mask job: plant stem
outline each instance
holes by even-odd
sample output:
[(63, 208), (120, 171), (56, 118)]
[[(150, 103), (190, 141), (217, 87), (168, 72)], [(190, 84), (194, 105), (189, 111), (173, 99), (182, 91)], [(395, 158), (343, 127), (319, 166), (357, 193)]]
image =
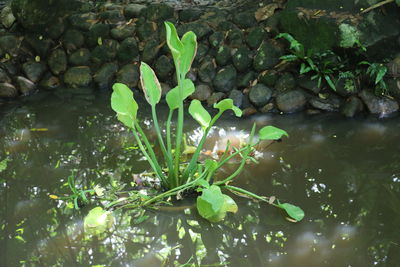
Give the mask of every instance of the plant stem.
[[(153, 169), (157, 174), (165, 186), (168, 186), (168, 182), (166, 179), (158, 162), (154, 152), (146, 136), (137, 121), (135, 121), (135, 123), (133, 133), (137, 142), (138, 142), (140, 148), (143, 153)], [(145, 149), (141, 140), (139, 136), (136, 132), (135, 129), (138, 131), (142, 138), (147, 150)]]
[(166, 124), (167, 147), (167, 151), (169, 155), (172, 155), (172, 151), (171, 134), (171, 122), (174, 110), (172, 110), (170, 109)]
[(229, 185), (226, 185), (222, 187), (225, 188), (229, 190), (235, 191), (239, 193), (247, 195), (252, 198), (263, 201), (268, 202), (269, 198), (268, 197), (260, 196), (241, 188)]
[[(168, 171), (168, 175), (170, 178), (173, 172), (173, 164), (171, 156), (172, 155), (167, 152), (162, 136), (161, 131), (158, 122), (158, 120), (155, 105), (152, 105), (152, 114), (155, 130), (156, 128), (156, 131), (159, 143), (162, 152), (165, 160), (167, 164), (169, 172)], [(170, 179), (168, 179), (168, 182), (170, 182)]]
[(178, 87), (178, 93), (180, 101), (179, 100), (178, 113), (178, 120), (176, 132), (176, 141), (174, 169), (176, 186), (180, 185), (179, 169), (181, 152), (181, 147), (183, 132), (184, 111), (183, 108), (183, 87), (181, 74), (179, 71), (179, 65), (175, 64), (176, 66), (177, 73)]

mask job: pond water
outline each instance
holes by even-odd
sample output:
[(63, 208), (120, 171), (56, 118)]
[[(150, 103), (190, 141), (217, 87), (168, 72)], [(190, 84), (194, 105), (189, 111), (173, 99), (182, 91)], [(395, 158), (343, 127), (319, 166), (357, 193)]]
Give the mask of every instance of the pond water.
[[(148, 211), (149, 219), (137, 225), (129, 210), (114, 211), (115, 224), (107, 233), (99, 237), (84, 235), (82, 227), (83, 218), (95, 204), (84, 207), (79, 211), (68, 208), (62, 202), (50, 199), (49, 194), (68, 194), (66, 179), (75, 168), (77, 186), (88, 187), (98, 184), (105, 186), (111, 181), (130, 184), (133, 173), (144, 171), (147, 165), (132, 147), (132, 138), (117, 121), (110, 107), (109, 93), (80, 92), (64, 89), (55, 93), (39, 94), (17, 102), (2, 104), (0, 108), (0, 161), (8, 159), (6, 168), (0, 174), (0, 266), (176, 266), (180, 264), (197, 262), (205, 266), (396, 266), (400, 261), (400, 130), (400, 118), (380, 120), (373, 118), (345, 119), (336, 113), (311, 116), (299, 115), (265, 115), (243, 119), (223, 118), (213, 136), (246, 134), (253, 121), (260, 126), (270, 124), (285, 129), (291, 137), (264, 150), (259, 165), (249, 164), (235, 184), (262, 195), (276, 196), (280, 199), (301, 206), (307, 215), (301, 223), (290, 223), (275, 207), (234, 196), (239, 206), (238, 214), (228, 216), (222, 223), (211, 224), (200, 218), (193, 207), (194, 199), (177, 202), (177, 206), (155, 211)], [(187, 122), (187, 134), (193, 137), (198, 131), (195, 124)], [(148, 111), (142, 110), (140, 117), (149, 119)]]

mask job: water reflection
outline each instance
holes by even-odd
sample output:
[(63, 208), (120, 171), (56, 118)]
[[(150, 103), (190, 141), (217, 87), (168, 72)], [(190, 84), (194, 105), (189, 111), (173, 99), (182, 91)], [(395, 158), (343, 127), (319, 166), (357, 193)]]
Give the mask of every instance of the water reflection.
[[(109, 107), (108, 96), (92, 102), (80, 103), (87, 108), (77, 108), (73, 99), (66, 105), (60, 105), (58, 99), (48, 95), (45, 106), (33, 103), (12, 105), (1, 111), (0, 140), (0, 161), (7, 158), (7, 168), (0, 173), (0, 257), (7, 266), (178, 266), (187, 263), (202, 266), (395, 266), (400, 260), (400, 235), (398, 228), (400, 221), (400, 190), (399, 119), (377, 121), (373, 119), (347, 120), (331, 115), (306, 118), (301, 115), (281, 117), (261, 116), (248, 120), (234, 121), (225, 120), (215, 130), (208, 148), (212, 150), (215, 142), (224, 142), (221, 137), (236, 138), (238, 132), (245, 136), (253, 121), (260, 125), (267, 123), (288, 130), (290, 138), (281, 143), (270, 146), (263, 152), (259, 165), (249, 165), (236, 183), (258, 194), (273, 195), (302, 206), (306, 213), (306, 219), (298, 224), (287, 223), (279, 211), (266, 205), (241, 198), (235, 198), (239, 206), (239, 213), (218, 224), (211, 224), (198, 217), (191, 199), (179, 202), (178, 206), (148, 211), (149, 219), (141, 224), (135, 224), (135, 214), (128, 210), (115, 211), (116, 224), (108, 232), (96, 237), (84, 235), (82, 221), (91, 206), (76, 211), (48, 198), (48, 194), (63, 194), (69, 192), (65, 182), (71, 170), (77, 170), (77, 183), (83, 188), (90, 188), (97, 184), (108, 187), (111, 181), (129, 184), (132, 180), (132, 173), (142, 171), (148, 168), (135, 147), (132, 137), (124, 131), (116, 121)], [(194, 145), (198, 131), (195, 125), (187, 124)], [(33, 128), (46, 128), (46, 131), (32, 131)]]

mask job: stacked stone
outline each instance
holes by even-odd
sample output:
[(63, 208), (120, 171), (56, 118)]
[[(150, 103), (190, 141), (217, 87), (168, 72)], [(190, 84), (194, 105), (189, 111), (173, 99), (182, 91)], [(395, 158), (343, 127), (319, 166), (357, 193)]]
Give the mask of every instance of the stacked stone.
[[(209, 106), (226, 97), (232, 98), (237, 106), (245, 110), (245, 114), (252, 114), (258, 112), (275, 112), (290, 113), (308, 109), (312, 111), (333, 111), (344, 110), (347, 116), (352, 116), (362, 109), (368, 97), (361, 97), (362, 101), (354, 94), (341, 93), (340, 87), (337, 94), (329, 90), (321, 91), (316, 82), (298, 75), (298, 70), (286, 71), (279, 71), (280, 57), (285, 54), (286, 43), (274, 38), (278, 31), (278, 16), (274, 15), (265, 21), (257, 22), (254, 15), (256, 7), (239, 10), (220, 9), (211, 7), (198, 9), (194, 8), (176, 10), (165, 4), (154, 4), (148, 5), (134, 4), (123, 5), (107, 3), (97, 8), (88, 4), (81, 6), (79, 12), (60, 18), (54, 23), (47, 25), (42, 33), (31, 33), (17, 24), (9, 7), (4, 7), (1, 13), (0, 53), (3, 59), (0, 65), (0, 98), (8, 98), (29, 94), (38, 89), (52, 90), (63, 85), (78, 90), (85, 87), (94, 86), (101, 89), (110, 89), (114, 82), (124, 83), (134, 90), (140, 86), (138, 67), (142, 60), (153, 67), (162, 85), (164, 94), (176, 84), (173, 61), (165, 41), (164, 21), (170, 21), (176, 25), (179, 36), (190, 30), (196, 33), (198, 41), (198, 50), (191, 72), (187, 75), (196, 85), (196, 91), (190, 98), (207, 102)], [(29, 28), (26, 22), (23, 27)]]

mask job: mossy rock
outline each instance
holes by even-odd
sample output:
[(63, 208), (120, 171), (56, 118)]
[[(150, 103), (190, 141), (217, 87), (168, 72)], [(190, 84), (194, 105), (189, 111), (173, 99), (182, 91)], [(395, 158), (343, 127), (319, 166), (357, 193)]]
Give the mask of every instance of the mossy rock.
[(122, 63), (122, 64), (132, 62), (139, 54), (139, 50), (138, 45), (136, 39), (132, 37), (128, 37), (123, 41), (121, 43), (117, 53), (117, 57), (118, 61)]
[(138, 66), (134, 64), (127, 64), (122, 67), (118, 72), (116, 76), (116, 82), (122, 83), (126, 84), (129, 88), (133, 88), (137, 86), (138, 85), (139, 77), (139, 73)]
[(65, 49), (69, 52), (74, 51), (79, 48), (84, 44), (84, 38), (83, 34), (79, 31), (77, 30), (71, 29), (66, 31), (63, 37), (63, 41)]
[(158, 41), (153, 39), (154, 40), (150, 40), (145, 44), (141, 58), (141, 60), (149, 64), (153, 63), (152, 62), (157, 56), (160, 49), (160, 45)]
[(113, 82), (114, 78), (115, 75), (118, 70), (118, 64), (111, 62), (112, 63), (107, 63), (102, 66), (95, 74), (94, 77), (94, 81), (100, 89), (106, 89), (111, 88), (111, 83)]
[(283, 54), (283, 49), (273, 40), (269, 40), (265, 42), (257, 49), (253, 62), (253, 66), (256, 71), (263, 71), (269, 69), (270, 69), (276, 65), (280, 60), (280, 58)]
[(166, 4), (162, 3), (158, 4), (152, 4), (150, 5), (146, 8), (142, 10), (142, 13), (148, 21), (159, 21), (161, 22), (166, 20), (174, 16), (174, 9), (170, 6)]
[(250, 66), (251, 66), (252, 62), (252, 53), (248, 47), (246, 46), (243, 46), (239, 47), (232, 57), (232, 60), (233, 64), (238, 71), (240, 72), (247, 71)]
[(231, 58), (231, 49), (227, 46), (224, 45), (224, 46), (219, 47), (216, 53), (216, 58), (215, 56), (216, 62), (219, 66), (224, 66), (228, 64), (230, 62)]
[(62, 49), (56, 49), (51, 53), (49, 57), (48, 62), (49, 67), (53, 74), (58, 75), (64, 72), (66, 72), (65, 71), (67, 67), (67, 59), (65, 51)]
[(226, 93), (236, 88), (236, 84), (237, 72), (234, 66), (233, 65), (229, 65), (219, 71), (218, 72), (215, 77), (213, 81), (213, 84), (215, 88), (215, 90)]
[(98, 23), (100, 24), (95, 24), (91, 26), (87, 35), (86, 42), (86, 43), (89, 47), (93, 47), (99, 44), (104, 40), (109, 38), (110, 34), (110, 27), (108, 24), (104, 24)]
[(77, 67), (73, 67), (68, 69), (64, 75), (64, 81), (67, 85), (75, 88), (76, 87), (82, 87), (89, 86), (92, 81), (92, 77), (90, 68), (86, 66), (81, 66)]
[(114, 60), (117, 54), (117, 52), (119, 48), (119, 44), (117, 41), (110, 39), (104, 41), (102, 45), (99, 45), (92, 51), (91, 56), (91, 60), (94, 64), (99, 65)]
[(22, 65), (22, 69), (27, 78), (33, 82), (35, 82), (35, 83), (39, 81), (46, 70), (46, 68), (45, 64), (41, 62), (29, 61), (27, 62), (26, 62)]
[(163, 81), (170, 80), (172, 74), (174, 70), (174, 64), (172, 59), (165, 55), (162, 55), (156, 60), (154, 68), (156, 74), (159, 79)]
[(89, 63), (91, 54), (88, 48), (81, 48), (76, 51), (69, 56), (69, 63), (74, 66), (79, 66), (86, 65)]

